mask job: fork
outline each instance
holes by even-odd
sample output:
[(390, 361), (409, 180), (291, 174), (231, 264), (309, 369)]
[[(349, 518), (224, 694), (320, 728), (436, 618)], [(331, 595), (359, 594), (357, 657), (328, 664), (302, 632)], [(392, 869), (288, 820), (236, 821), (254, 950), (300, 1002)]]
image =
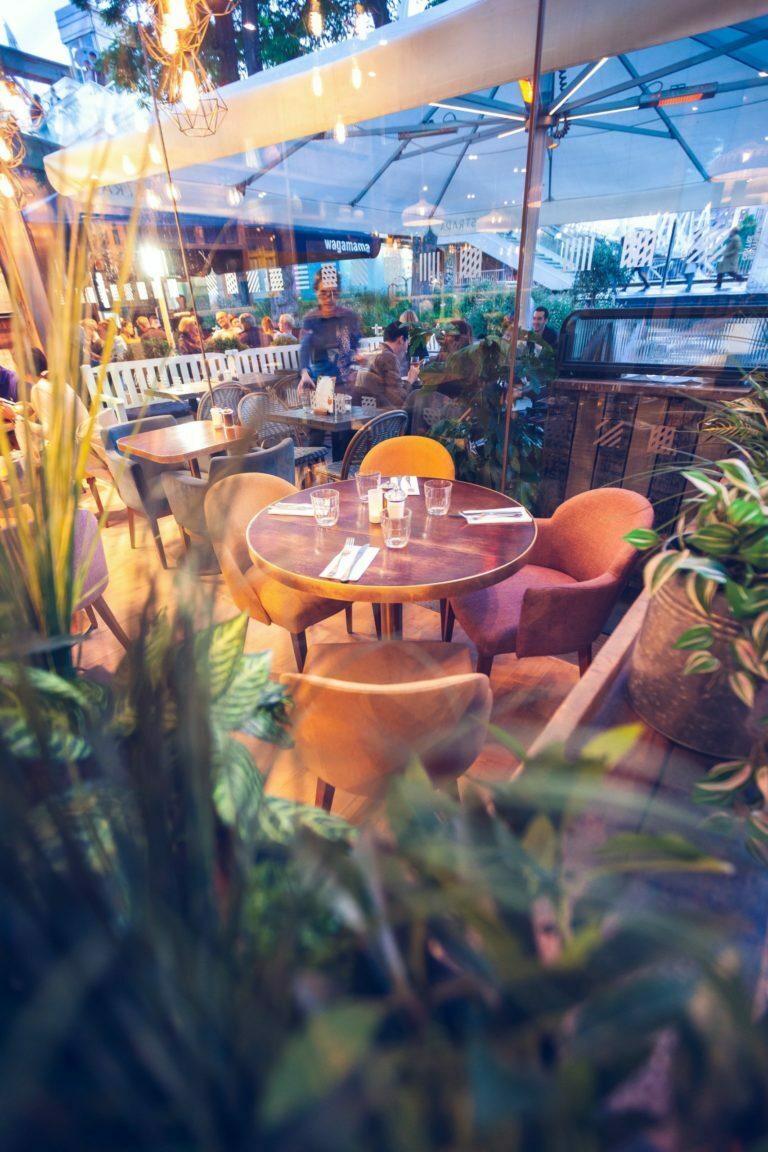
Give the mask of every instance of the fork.
[(355, 546), (355, 541), (354, 537), (347, 537), (344, 546), (339, 554), (336, 562), (328, 578), (338, 578), (339, 571), (346, 562), (347, 556), (352, 555), (352, 551)]

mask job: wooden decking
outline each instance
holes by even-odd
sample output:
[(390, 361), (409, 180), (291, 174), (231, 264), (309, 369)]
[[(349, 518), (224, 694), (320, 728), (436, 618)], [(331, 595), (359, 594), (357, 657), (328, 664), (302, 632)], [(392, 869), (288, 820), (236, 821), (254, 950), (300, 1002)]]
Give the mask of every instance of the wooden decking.
[[(219, 575), (194, 576), (184, 562), (184, 550), (172, 517), (160, 521), (170, 569), (162, 570), (146, 522), (137, 517), (137, 549), (130, 550), (126, 511), (113, 502), (108, 528), (101, 530), (110, 572), (110, 583), (104, 597), (127, 632), (137, 628), (150, 588), (154, 586), (160, 603), (171, 605), (179, 595), (193, 605), (201, 626), (210, 621), (226, 619), (237, 612)], [(519, 662), (514, 656), (502, 656), (495, 660), (492, 677), (495, 704), (492, 722), (528, 748), (578, 681), (576, 662), (558, 658), (530, 658)], [(281, 629), (250, 621), (246, 648), (251, 651), (271, 650), (274, 674), (296, 669), (289, 635)], [(371, 611), (367, 605), (359, 604), (354, 607), (355, 635), (347, 637), (343, 613), (313, 627), (308, 633), (309, 643), (369, 640), (375, 636)], [(515, 756), (491, 737), (469, 774), (476, 780), (509, 779), (519, 766)], [(113, 670), (121, 659), (122, 647), (103, 624), (82, 644), (81, 665), (86, 668), (100, 665)], [(439, 615), (430, 608), (406, 604), (404, 616), (406, 638), (439, 640)], [(270, 775), (269, 789), (311, 803), (314, 799), (314, 781), (304, 775), (283, 772)], [(333, 811), (357, 820), (368, 802), (337, 792)], [(257, 746), (257, 761), (264, 772), (271, 771), (276, 749), (267, 745)], [(467, 642), (458, 626), (453, 640)]]

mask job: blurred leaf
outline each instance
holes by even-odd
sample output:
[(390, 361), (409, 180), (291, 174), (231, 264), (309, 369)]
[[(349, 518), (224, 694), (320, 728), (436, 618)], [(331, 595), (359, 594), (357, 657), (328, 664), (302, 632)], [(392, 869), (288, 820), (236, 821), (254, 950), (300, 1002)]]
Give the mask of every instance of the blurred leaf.
[(254, 763), (250, 753), (242, 742), (225, 735), (214, 742), (214, 800), (219, 816), (225, 824), (238, 826), (245, 831), (256, 817), (263, 793), (263, 777)]
[(708, 674), (717, 671), (720, 667), (720, 661), (710, 653), (702, 651), (695, 651), (688, 657), (684, 669), (684, 675), (695, 675)]
[(739, 535), (737, 528), (727, 524), (709, 524), (701, 527), (687, 536), (687, 542), (693, 547), (708, 555), (717, 556), (725, 556), (729, 555), (738, 541)]
[(384, 1014), (381, 1005), (348, 1002), (312, 1016), (303, 1030), (289, 1039), (277, 1055), (267, 1082), (263, 1106), (264, 1119), (273, 1125), (279, 1124), (295, 1111), (301, 1111), (330, 1092), (361, 1065)]
[(657, 532), (649, 529), (635, 529), (624, 536), (624, 540), (639, 550), (644, 550), (658, 546), (661, 542), (661, 538)]
[(697, 625), (688, 629), (679, 636), (673, 645), (673, 648), (681, 651), (690, 650), (701, 650), (710, 648), (713, 642), (713, 635), (711, 625)]
[(728, 679), (729, 684), (732, 690), (737, 697), (746, 707), (751, 709), (753, 707), (755, 698), (755, 685), (749, 674), (745, 672), (735, 672), (729, 674)]
[(652, 558), (647, 564), (644, 570), (645, 586), (650, 595), (655, 594), (680, 566), (683, 558), (681, 553), (675, 552), (666, 552)]
[(614, 727), (600, 733), (589, 740), (582, 749), (581, 753), (582, 757), (588, 760), (597, 760), (605, 762), (609, 767), (615, 767), (635, 746), (643, 730), (642, 725), (637, 723)]
[(290, 845), (300, 830), (305, 830), (323, 839), (334, 841), (351, 841), (357, 836), (357, 830), (345, 820), (316, 806), (303, 804), (277, 796), (265, 795), (259, 808), (258, 817), (259, 830), (262, 837), (275, 843)]
[(735, 791), (750, 780), (752, 772), (751, 766), (748, 761), (740, 760), (720, 762), (712, 768), (705, 780), (697, 782), (696, 788), (703, 793), (725, 793)]
[(550, 872), (554, 869), (557, 858), (558, 838), (551, 820), (543, 814), (538, 814), (529, 824), (523, 837), (522, 844), (524, 849), (538, 865), (542, 870)]
[(710, 496), (716, 496), (721, 494), (723, 490), (721, 486), (715, 481), (702, 472), (696, 470), (691, 471), (684, 471), (683, 475), (688, 482), (705, 495)]
[(232, 619), (214, 625), (209, 629), (199, 632), (195, 638), (195, 656), (198, 666), (205, 669), (205, 676), (210, 699), (215, 703), (223, 694), (231, 682), (243, 652), (249, 617), (243, 613)]
[(226, 686), (212, 702), (211, 713), (213, 721), (225, 730), (232, 730), (240, 727), (259, 708), (262, 691), (268, 682), (272, 658), (270, 652), (239, 656), (234, 659), (231, 677)]
[(686, 578), (686, 591), (688, 598), (694, 607), (707, 616), (710, 612), (718, 587), (717, 583), (697, 573), (690, 573)]

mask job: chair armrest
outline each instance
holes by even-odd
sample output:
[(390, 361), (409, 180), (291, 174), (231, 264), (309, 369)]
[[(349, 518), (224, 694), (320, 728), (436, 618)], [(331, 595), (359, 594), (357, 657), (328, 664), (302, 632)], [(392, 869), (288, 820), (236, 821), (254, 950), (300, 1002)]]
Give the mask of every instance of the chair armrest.
[(517, 656), (553, 655), (577, 651), (588, 646), (597, 638), (620, 593), (624, 578), (611, 573), (605, 573), (590, 580), (571, 584), (528, 588), (523, 597), (515, 649)]

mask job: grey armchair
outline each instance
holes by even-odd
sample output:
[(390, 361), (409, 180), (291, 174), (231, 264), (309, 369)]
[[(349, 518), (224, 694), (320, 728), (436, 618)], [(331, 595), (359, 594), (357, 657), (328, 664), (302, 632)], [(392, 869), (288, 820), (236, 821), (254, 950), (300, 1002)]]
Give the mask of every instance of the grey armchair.
[(291, 438), (285, 438), (273, 447), (211, 458), (208, 478), (195, 478), (188, 471), (166, 471), (161, 478), (166, 498), (178, 525), (186, 550), (190, 549), (190, 537), (209, 539), (204, 512), (205, 497), (210, 488), (225, 477), (245, 473), (260, 473), (276, 476), (292, 484), (294, 475), (294, 446)]
[(137, 513), (149, 521), (158, 555), (164, 568), (168, 567), (158, 523), (159, 517), (170, 514), (170, 508), (164, 494), (162, 483), (162, 474), (169, 470), (167, 466), (130, 458), (117, 448), (117, 443), (121, 438), (142, 432), (172, 426), (176, 423), (171, 415), (146, 418), (115, 425), (102, 429), (102, 436), (107, 464), (120, 497), (127, 507), (131, 548), (135, 548), (135, 517)]

